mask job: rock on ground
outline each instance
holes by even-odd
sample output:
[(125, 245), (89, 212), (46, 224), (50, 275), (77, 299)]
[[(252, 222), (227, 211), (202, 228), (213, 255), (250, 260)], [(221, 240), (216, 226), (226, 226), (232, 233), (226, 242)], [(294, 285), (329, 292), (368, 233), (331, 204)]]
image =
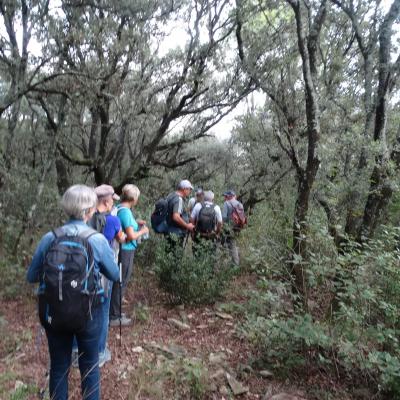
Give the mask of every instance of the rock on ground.
[(306, 399), (297, 396), (285, 393), (280, 393), (269, 397), (265, 398), (265, 400), (304, 400)]

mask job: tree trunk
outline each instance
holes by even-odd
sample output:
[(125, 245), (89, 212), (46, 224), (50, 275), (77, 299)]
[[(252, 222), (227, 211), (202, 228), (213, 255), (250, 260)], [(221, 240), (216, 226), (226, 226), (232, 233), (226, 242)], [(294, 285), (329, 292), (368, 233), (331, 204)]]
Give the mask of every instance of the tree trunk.
[[(292, 270), (294, 282), (293, 289), (294, 293), (300, 295), (296, 301), (297, 305), (302, 307), (304, 312), (307, 312), (308, 306), (308, 287), (304, 261), (307, 257), (306, 252), (308, 228), (307, 218), (309, 205), (310, 195), (320, 163), (317, 152), (320, 135), (320, 115), (318, 97), (314, 84), (317, 68), (316, 64), (319, 35), (326, 15), (326, 2), (322, 1), (313, 22), (308, 21), (310, 28), (308, 36), (306, 36), (303, 24), (303, 15), (300, 1), (288, 0), (295, 14), (297, 30), (299, 52), (302, 60), (302, 67), (305, 91), (307, 133), (308, 144), (307, 147), (307, 160), (305, 170), (301, 166), (297, 159), (296, 162), (297, 166), (298, 192), (295, 207), (295, 211), (293, 225), (293, 243)], [(292, 156), (295, 157), (294, 151)]]
[(107, 183), (106, 180), (106, 174), (105, 170), (104, 165), (99, 165), (94, 168), (94, 176), (96, 185), (98, 186), (102, 184)]
[(364, 211), (363, 220), (360, 229), (358, 239), (360, 243), (364, 242), (367, 238), (372, 238), (378, 225), (390, 202), (393, 193), (393, 189), (388, 177), (386, 165), (376, 165), (373, 170), (370, 180), (371, 180), (370, 191), (366, 203)]
[(393, 191), (390, 179), (389, 168), (389, 164), (390, 157), (387, 144), (386, 131), (388, 96), (391, 84), (391, 65), (390, 56), (392, 29), (393, 24), (400, 14), (400, 0), (395, 0), (385, 18), (380, 29), (379, 40), (379, 77), (375, 115), (374, 138), (375, 142), (380, 143), (381, 152), (376, 158), (375, 163), (370, 180), (370, 188), (368, 197), (365, 205), (362, 223), (358, 233), (358, 241), (363, 242), (369, 238), (373, 237), (376, 228), (390, 201)]
[(311, 187), (309, 182), (301, 176), (298, 180), (297, 200), (296, 198), (292, 235), (293, 239), (292, 249), (293, 253), (292, 262), (292, 273), (293, 277), (292, 290), (294, 294), (299, 295), (306, 310), (307, 308), (308, 300), (307, 285), (304, 267), (304, 262), (307, 257), (306, 251), (307, 243), (308, 227), (307, 218), (309, 203), (310, 191)]
[(70, 174), (67, 166), (65, 161), (64, 160), (61, 155), (57, 154), (56, 161), (55, 161), (57, 177), (57, 186), (59, 194), (62, 195), (71, 185)]

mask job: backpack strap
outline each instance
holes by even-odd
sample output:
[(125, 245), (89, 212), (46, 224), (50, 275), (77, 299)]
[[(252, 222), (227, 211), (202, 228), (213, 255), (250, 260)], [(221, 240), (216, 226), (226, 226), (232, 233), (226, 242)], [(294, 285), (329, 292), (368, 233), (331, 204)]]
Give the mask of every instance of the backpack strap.
[[(205, 204), (204, 202), (200, 202), (201, 206), (197, 215), (195, 227), (195, 230), (197, 230), (200, 217)], [(198, 204), (194, 204), (196, 205), (192, 208), (194, 209), (194, 207)]]
[(233, 212), (238, 208), (230, 201), (227, 202), (228, 208), (228, 219), (231, 220), (232, 218), (232, 216)]
[(172, 216), (173, 212), (172, 201), (177, 197), (181, 197), (175, 192), (173, 192), (173, 195), (168, 198), (169, 196), (166, 197), (167, 204), (167, 208), (168, 212), (166, 220), (168, 225), (172, 225), (173, 219), (172, 221)]
[(92, 236), (95, 234), (99, 233), (98, 231), (92, 228), (88, 227), (88, 228), (81, 232), (78, 236), (82, 238), (83, 239), (87, 240)]
[[(100, 232), (90, 227), (89, 227), (77, 235), (86, 240), (93, 235)], [(64, 227), (59, 227), (52, 230), (53, 235), (57, 238), (64, 236), (66, 234), (64, 229), (62, 228)]]
[(64, 235), (65, 235), (64, 229), (61, 227), (57, 227), (59, 228), (55, 228), (52, 232), (55, 237), (55, 239), (56, 239)]

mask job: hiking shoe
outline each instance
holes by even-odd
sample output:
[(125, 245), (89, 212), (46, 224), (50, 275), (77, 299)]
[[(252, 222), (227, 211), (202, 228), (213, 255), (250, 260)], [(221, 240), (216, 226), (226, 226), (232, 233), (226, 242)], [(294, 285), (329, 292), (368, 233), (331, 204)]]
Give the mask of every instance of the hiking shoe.
[(107, 362), (111, 361), (111, 353), (109, 349), (107, 348), (105, 348), (104, 352), (100, 353), (99, 354), (99, 366), (100, 368)]
[(132, 324), (132, 320), (124, 315), (122, 315), (121, 318), (111, 319), (110, 319), (109, 323), (110, 327), (115, 327), (120, 325), (120, 322), (122, 326), (128, 326)]

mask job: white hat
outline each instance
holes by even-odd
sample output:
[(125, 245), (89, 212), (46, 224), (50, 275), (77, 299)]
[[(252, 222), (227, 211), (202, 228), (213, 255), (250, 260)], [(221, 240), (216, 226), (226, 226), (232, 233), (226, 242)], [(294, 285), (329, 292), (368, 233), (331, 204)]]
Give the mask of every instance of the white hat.
[(193, 187), (190, 181), (188, 180), (183, 180), (179, 183), (178, 187), (178, 191), (180, 189), (192, 189), (193, 191)]

